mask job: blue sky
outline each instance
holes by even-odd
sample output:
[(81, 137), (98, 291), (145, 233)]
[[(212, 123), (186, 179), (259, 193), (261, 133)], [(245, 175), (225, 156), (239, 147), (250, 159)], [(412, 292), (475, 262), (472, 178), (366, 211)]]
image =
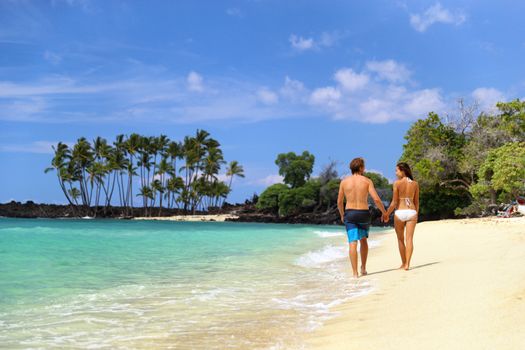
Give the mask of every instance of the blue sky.
[(160, 1), (2, 0), (0, 7), (0, 203), (12, 200), (63, 203), (64, 199), (53, 175), (42, 173), (51, 160), (51, 145), (59, 141), (71, 143), (83, 136), (92, 139), (99, 135), (111, 140), (118, 134), (168, 135), (172, 139), (181, 139), (199, 128), (207, 130), (222, 144), (226, 160), (237, 160), (245, 167), (246, 179), (235, 180), (231, 201), (241, 201), (279, 179), (274, 161), (278, 153), (308, 150), (316, 156), (315, 173), (330, 160), (338, 161), (340, 174), (346, 174), (348, 161), (357, 156), (366, 157), (368, 167), (393, 179), (395, 164), (402, 152), (403, 137), (412, 122), (434, 110), (442, 116), (455, 114), (457, 98), (478, 102), (481, 110), (491, 110), (496, 101), (523, 97), (525, 89), (525, 28), (521, 16), (525, 9), (525, 3), (513, 1), (289, 1), (279, 0), (197, 1)]

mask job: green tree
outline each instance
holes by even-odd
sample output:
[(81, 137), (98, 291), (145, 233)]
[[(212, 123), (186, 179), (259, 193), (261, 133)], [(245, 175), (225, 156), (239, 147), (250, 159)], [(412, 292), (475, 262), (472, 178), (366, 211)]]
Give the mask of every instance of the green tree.
[(469, 189), (471, 182), (460, 170), (459, 165), (464, 156), (463, 149), (466, 143), (465, 135), (456, 132), (453, 127), (444, 124), (436, 113), (429, 113), (427, 118), (416, 121), (408, 131), (405, 137), (407, 142), (403, 147), (403, 153), (400, 160), (408, 163), (412, 167), (414, 175), (420, 186), (421, 205), (420, 210), (422, 214), (431, 217), (446, 217), (454, 215), (454, 211), (458, 206), (465, 207), (471, 202)]
[(501, 102), (497, 103), (497, 107), (500, 112), (500, 116), (502, 120), (502, 128), (507, 132), (510, 137), (512, 142), (518, 142), (525, 141), (525, 101), (521, 101), (518, 99), (507, 103)]
[(475, 185), (471, 186), (471, 191), (474, 197), (484, 202), (489, 201), (489, 204), (496, 204), (497, 196), (500, 201), (507, 201), (525, 192), (525, 142), (512, 142), (490, 151), (487, 157), (479, 169), (478, 173), (479, 181)]
[(304, 185), (309, 178), (313, 170), (313, 166), (315, 161), (315, 157), (307, 151), (305, 151), (300, 155), (298, 155), (293, 152), (279, 154), (275, 162), (275, 163), (279, 168), (279, 174), (284, 177), (284, 182), (294, 188)]
[(276, 213), (279, 208), (279, 198), (281, 194), (285, 193), (291, 189), (285, 184), (278, 183), (270, 186), (259, 196), (256, 206), (257, 209), (262, 210), (268, 210)]
[(389, 188), (390, 186), (388, 179), (381, 175), (381, 174), (374, 172), (365, 172), (364, 175), (365, 176), (372, 180), (373, 184), (376, 189), (380, 189)]
[(291, 188), (290, 190), (282, 192), (279, 196), (279, 216), (286, 216), (298, 213), (307, 209), (312, 209), (318, 202), (321, 185), (320, 181), (316, 179), (312, 179), (307, 182), (301, 187)]

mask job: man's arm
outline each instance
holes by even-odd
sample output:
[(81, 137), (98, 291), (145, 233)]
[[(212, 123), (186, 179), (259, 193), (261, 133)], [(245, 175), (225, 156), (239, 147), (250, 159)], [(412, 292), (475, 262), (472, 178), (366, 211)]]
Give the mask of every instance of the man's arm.
[(344, 224), (344, 196), (343, 181), (341, 181), (339, 189), (338, 197), (337, 202), (338, 209), (340, 214), (341, 220)]
[(386, 213), (386, 211), (382, 202), (376, 191), (372, 181), (370, 179), (369, 182), (369, 193), (376, 205), (381, 211), (384, 216)]

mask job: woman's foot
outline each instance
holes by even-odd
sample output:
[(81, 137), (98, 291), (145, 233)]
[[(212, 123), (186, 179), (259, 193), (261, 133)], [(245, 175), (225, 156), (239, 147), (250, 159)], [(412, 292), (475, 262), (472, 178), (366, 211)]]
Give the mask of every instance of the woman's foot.
[(406, 264), (405, 263), (401, 263), (403, 264), (398, 268), (401, 269), (406, 269)]
[(410, 268), (409, 264), (405, 264), (404, 268), (407, 272)]
[(367, 275), (367, 273), (366, 268), (361, 268), (361, 275), (363, 276)]

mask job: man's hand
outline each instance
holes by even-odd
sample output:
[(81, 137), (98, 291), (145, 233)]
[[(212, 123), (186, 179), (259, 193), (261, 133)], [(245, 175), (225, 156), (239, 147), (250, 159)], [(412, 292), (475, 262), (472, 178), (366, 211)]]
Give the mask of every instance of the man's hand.
[(344, 225), (344, 216), (342, 215), (340, 217), (341, 219), (341, 221)]
[(382, 217), (382, 220), (384, 223), (388, 223), (390, 218), (385, 212)]

